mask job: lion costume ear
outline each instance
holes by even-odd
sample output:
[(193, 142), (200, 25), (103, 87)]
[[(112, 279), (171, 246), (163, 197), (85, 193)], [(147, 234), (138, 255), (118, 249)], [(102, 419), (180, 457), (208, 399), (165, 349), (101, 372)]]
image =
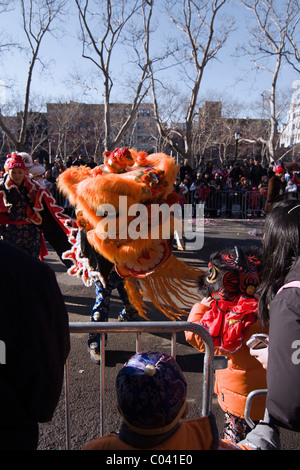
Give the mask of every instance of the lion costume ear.
[(79, 193), (78, 188), (79, 183), (91, 177), (92, 170), (88, 167), (81, 166), (81, 167), (74, 166), (65, 171), (61, 173), (57, 181), (58, 188), (61, 192), (67, 196), (69, 200), (71, 205), (76, 207), (78, 200)]

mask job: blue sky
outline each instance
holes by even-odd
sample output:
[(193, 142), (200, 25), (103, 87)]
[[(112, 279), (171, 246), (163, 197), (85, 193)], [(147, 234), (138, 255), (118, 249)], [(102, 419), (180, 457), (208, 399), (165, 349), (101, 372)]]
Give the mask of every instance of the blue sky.
[[(221, 51), (217, 59), (210, 63), (205, 70), (201, 86), (200, 96), (214, 96), (218, 99), (223, 96), (231, 96), (238, 100), (250, 104), (259, 99), (262, 92), (270, 86), (271, 75), (264, 73), (255, 72), (246, 74), (249, 69), (249, 61), (241, 58), (237, 59), (233, 56), (236, 45), (247, 42), (246, 25), (249, 21), (249, 15), (241, 5), (237, 7), (236, 2), (232, 0), (231, 5), (224, 8), (224, 13), (231, 14), (236, 17), (236, 31), (232, 34), (228, 43)], [(86, 70), (89, 62), (81, 58), (81, 47), (76, 38), (76, 34), (79, 29), (75, 18), (70, 18), (65, 25), (65, 32), (59, 42), (50, 38), (43, 44), (42, 55), (47, 56), (50, 50), (53, 59), (48, 70), (41, 75), (36, 70), (34, 76), (31, 89), (32, 93), (41, 94), (46, 101), (54, 101), (59, 98), (68, 101), (75, 98), (74, 90), (64, 82), (69, 76), (70, 72), (76, 68)], [(9, 85), (5, 74), (15, 77), (15, 81), (24, 87), (27, 71), (27, 67), (23, 57), (17, 54), (8, 56), (0, 69), (0, 80)], [(279, 85), (283, 89), (290, 90), (294, 80), (299, 79), (299, 75), (289, 69), (283, 69)], [(8, 24), (6, 15), (0, 14), (0, 29)], [(15, 29), (16, 35), (18, 30), (16, 23), (12, 22), (14, 29), (10, 28), (11, 33)], [(0, 105), (3, 104), (3, 94), (0, 93)], [(6, 101), (10, 98), (9, 88), (6, 95)], [(101, 96), (98, 95), (94, 98), (101, 102)]]

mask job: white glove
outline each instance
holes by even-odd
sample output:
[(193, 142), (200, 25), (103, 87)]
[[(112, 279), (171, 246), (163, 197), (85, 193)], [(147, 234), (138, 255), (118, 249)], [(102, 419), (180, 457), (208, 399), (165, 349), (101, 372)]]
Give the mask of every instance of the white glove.
[(256, 349), (252, 349), (252, 348), (249, 350), (250, 354), (251, 355), (255, 357), (262, 365), (264, 369), (267, 369), (268, 355), (268, 347), (264, 347), (266, 348)]

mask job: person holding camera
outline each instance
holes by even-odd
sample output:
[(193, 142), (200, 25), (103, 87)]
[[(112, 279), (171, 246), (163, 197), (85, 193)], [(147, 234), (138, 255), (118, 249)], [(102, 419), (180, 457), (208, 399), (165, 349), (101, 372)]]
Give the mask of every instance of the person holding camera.
[(264, 268), (262, 274), (262, 281), (258, 290), (259, 297), (258, 313), (260, 320), (265, 325), (269, 324), (269, 342), (268, 347), (259, 349), (250, 349), (250, 354), (258, 359), (267, 371), (267, 397), (266, 406), (272, 423), (281, 427), (294, 431), (300, 431), (300, 376), (299, 372), (300, 362), (300, 228), (300, 203), (295, 200), (286, 200), (275, 204), (266, 218), (264, 230), (263, 245), (263, 254)]

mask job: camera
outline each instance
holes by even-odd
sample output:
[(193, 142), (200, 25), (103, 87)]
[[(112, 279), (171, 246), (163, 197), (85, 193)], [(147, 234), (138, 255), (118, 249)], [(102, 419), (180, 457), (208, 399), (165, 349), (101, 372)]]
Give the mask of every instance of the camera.
[(251, 349), (256, 349), (254, 350), (261, 349), (262, 349), (268, 346), (268, 335), (264, 334), (255, 334), (250, 337), (250, 338), (246, 343), (247, 346)]

